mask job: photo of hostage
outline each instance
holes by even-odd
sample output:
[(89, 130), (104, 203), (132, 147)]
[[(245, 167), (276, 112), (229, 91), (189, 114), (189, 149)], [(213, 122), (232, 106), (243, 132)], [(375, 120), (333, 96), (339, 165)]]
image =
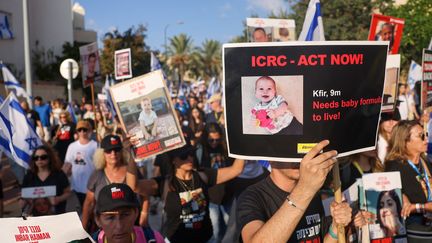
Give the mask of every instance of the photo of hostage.
[(402, 208), (400, 200), (394, 189), (389, 191), (384, 191), (379, 194), (377, 204), (377, 209), (376, 213), (378, 222), (382, 230), (384, 231), (385, 237), (392, 237), (398, 235), (402, 235), (407, 234), (404, 225), (403, 227), (401, 212)]
[(146, 97), (141, 100), (141, 106), (142, 110), (139, 115), (138, 121), (139, 121), (143, 136), (146, 141), (156, 138), (157, 136), (158, 118), (155, 111), (152, 108), (151, 98)]
[(276, 91), (276, 82), (270, 76), (262, 76), (255, 81), (255, 96), (258, 101), (251, 110), (252, 120), (256, 127), (264, 128), (269, 134), (301, 135), (303, 131), (303, 126), (288, 108), (288, 103), (282, 95), (278, 95)]

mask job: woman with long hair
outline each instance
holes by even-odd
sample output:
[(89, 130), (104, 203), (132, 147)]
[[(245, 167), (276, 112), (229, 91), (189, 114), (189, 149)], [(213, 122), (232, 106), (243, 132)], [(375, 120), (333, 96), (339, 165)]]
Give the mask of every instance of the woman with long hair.
[[(142, 180), (136, 181), (135, 177), (131, 177), (127, 184), (143, 195), (157, 195), (161, 197), (164, 207), (165, 220), (163, 222), (163, 232), (171, 242), (206, 242), (212, 237), (213, 233), (212, 225), (209, 215), (209, 203), (208, 188), (214, 185), (223, 183), (235, 177), (241, 173), (245, 161), (236, 159), (232, 165), (227, 167), (216, 169), (205, 169), (201, 171), (196, 171), (194, 167), (195, 153), (195, 148), (188, 142), (184, 147), (178, 148), (169, 152), (169, 159), (173, 167), (173, 172), (165, 178), (159, 177), (147, 180)], [(136, 164), (130, 161), (129, 166), (129, 171), (136, 171)]]
[(377, 149), (378, 157), (383, 164), (385, 162), (384, 161), (388, 151), (388, 143), (390, 139), (391, 133), (393, 128), (397, 123), (400, 119), (400, 118), (399, 114), (395, 112), (396, 113), (382, 113), (381, 116), (378, 133)]
[(101, 148), (97, 149), (94, 155), (93, 159), (96, 169), (89, 178), (87, 186), (88, 191), (87, 191), (83, 207), (82, 223), (84, 228), (87, 229), (92, 218), (95, 203), (101, 189), (105, 186), (112, 183), (126, 183), (127, 166), (128, 162), (131, 158), (130, 153), (125, 149), (119, 136), (115, 135), (106, 135), (101, 142)]
[(32, 155), (30, 165), (30, 169), (24, 178), (22, 187), (31, 187), (54, 186), (56, 187), (56, 196), (48, 198), (49, 200), (55, 208), (54, 212), (57, 214), (66, 213), (66, 201), (71, 193), (70, 185), (67, 177), (61, 169), (61, 167), (59, 159), (53, 150), (49, 145), (42, 145), (35, 149)]
[(68, 146), (75, 141), (75, 131), (76, 125), (72, 121), (71, 114), (67, 111), (62, 111), (59, 115), (59, 123), (51, 130), (52, 132), (51, 137), (54, 139), (51, 141), (55, 141), (53, 147), (58, 152), (60, 159), (61, 163), (63, 165), (66, 154)]
[(195, 143), (200, 140), (203, 132), (204, 131), (205, 123), (203, 115), (203, 113), (199, 108), (195, 107), (191, 109), (189, 115), (189, 126), (191, 129), (194, 135), (193, 141), (194, 139), (195, 141)]
[[(402, 184), (403, 200), (402, 216), (407, 218), (406, 222), (408, 234), (410, 237), (410, 228), (414, 229), (418, 232), (420, 228), (430, 225), (431, 221), (430, 214), (432, 211), (431, 169), (432, 170), (430, 163), (424, 155), (427, 150), (427, 136), (422, 127), (417, 121), (408, 121), (404, 120), (399, 122), (393, 129), (389, 143), (389, 152), (386, 158), (385, 165), (385, 171), (396, 171), (400, 172)], [(432, 232), (432, 228), (428, 228), (429, 234)]]

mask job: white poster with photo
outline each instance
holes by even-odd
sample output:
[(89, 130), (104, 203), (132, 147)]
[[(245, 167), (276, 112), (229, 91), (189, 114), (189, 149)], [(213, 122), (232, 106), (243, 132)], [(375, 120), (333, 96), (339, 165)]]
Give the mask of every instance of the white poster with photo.
[(82, 46), (79, 48), (80, 52), (80, 60), (82, 68), (81, 67), (82, 73), (83, 87), (85, 88), (90, 86), (90, 84), (101, 81), (101, 74), (100, 69), (99, 56), (98, 47), (96, 42), (90, 44)]
[(53, 216), (29, 217), (25, 219), (21, 218), (0, 218), (0, 227), (3, 231), (0, 235), (0, 242), (9, 243), (17, 242), (24, 243), (36, 242), (39, 243), (51, 243), (68, 242), (87, 239), (87, 242), (94, 242), (88, 233), (83, 228), (79, 217), (76, 212), (67, 213)]
[(400, 64), (401, 58), (400, 54), (393, 55), (388, 55), (386, 65), (386, 73), (384, 85), (383, 97), (382, 112), (392, 112), (395, 108), (398, 95), (398, 88), (400, 68)]
[(111, 96), (120, 119), (121, 123), (127, 134), (135, 135), (139, 139), (139, 143), (133, 147), (133, 151), (136, 161), (137, 161), (183, 146), (185, 142), (182, 131), (177, 118), (176, 113), (172, 104), (169, 92), (164, 83), (164, 79), (161, 70), (157, 70), (110, 87)]
[(114, 59), (115, 63), (114, 68), (115, 66), (115, 79), (118, 79), (117, 80), (130, 78), (132, 77), (132, 73), (131, 52), (131, 48), (126, 48), (128, 49), (124, 49), (115, 51)]
[(406, 233), (405, 222), (401, 215), (402, 205), (402, 193), (401, 191), (402, 187), (400, 173), (398, 172), (387, 172), (383, 173), (372, 173), (363, 175), (362, 179), (363, 183), (363, 187), (365, 194), (366, 210), (376, 215), (375, 223), (369, 224), (369, 235), (371, 240), (379, 240), (382, 242), (397, 242), (399, 243), (406, 242)]
[(21, 197), (24, 198), (39, 198), (56, 196), (56, 186), (44, 186), (40, 187), (23, 187), (21, 190)]
[(275, 42), (294, 41), (296, 40), (295, 25), (295, 21), (291, 19), (280, 19), (258, 18), (247, 18), (246, 22), (247, 26), (247, 37), (249, 42)]

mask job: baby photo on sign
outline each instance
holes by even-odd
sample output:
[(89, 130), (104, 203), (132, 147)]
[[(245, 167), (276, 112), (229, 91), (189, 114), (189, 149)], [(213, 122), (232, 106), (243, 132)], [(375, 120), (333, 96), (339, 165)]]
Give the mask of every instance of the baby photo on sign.
[(241, 78), (242, 98), (242, 110), (243, 134), (276, 135), (303, 135), (303, 76), (246, 76)]

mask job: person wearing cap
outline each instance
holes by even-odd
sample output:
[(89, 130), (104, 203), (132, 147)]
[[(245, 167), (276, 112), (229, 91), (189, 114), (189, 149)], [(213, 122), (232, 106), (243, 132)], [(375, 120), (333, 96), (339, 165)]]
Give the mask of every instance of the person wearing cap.
[(123, 149), (123, 145), (119, 136), (115, 135), (106, 135), (101, 142), (101, 148), (97, 149), (94, 155), (93, 160), (96, 170), (91, 175), (87, 184), (87, 191), (83, 207), (82, 222), (84, 229), (91, 228), (89, 222), (91, 222), (95, 203), (101, 189), (105, 186), (112, 183), (126, 183), (127, 164), (131, 157), (127, 150)]
[(113, 183), (102, 187), (97, 198), (96, 209), (96, 221), (100, 228), (100, 230), (94, 234), (93, 239), (98, 243), (141, 243), (152, 242), (161, 243), (165, 242), (161, 234), (148, 228), (143, 228), (138, 226), (134, 226), (134, 222), (139, 214), (139, 204), (136, 195), (128, 185), (120, 183)]
[(87, 190), (86, 186), (89, 178), (95, 168), (93, 162), (93, 156), (97, 148), (97, 144), (96, 141), (89, 139), (92, 132), (90, 123), (84, 120), (80, 120), (77, 124), (76, 129), (78, 139), (74, 142), (69, 145), (67, 150), (63, 167), (63, 171), (68, 175), (71, 175), (71, 184), (73, 190), (77, 196), (81, 206), (83, 205)]
[[(233, 162), (232, 166), (216, 169), (205, 169), (201, 171), (196, 171), (193, 166), (196, 161), (196, 152), (193, 146), (188, 143), (184, 146), (168, 152), (169, 158), (173, 167), (172, 174), (165, 178), (158, 177), (147, 180), (139, 180), (136, 184), (136, 180), (128, 180), (128, 184), (140, 194), (145, 195), (153, 195), (160, 196), (164, 206), (164, 212), (166, 216), (162, 227), (164, 235), (173, 243), (178, 242), (206, 242), (212, 237), (213, 233), (212, 226), (209, 215), (209, 203), (208, 188), (214, 185), (223, 183), (238, 176), (243, 169), (244, 161), (237, 159)], [(136, 167), (134, 163), (129, 163), (129, 170), (135, 173)]]
[(222, 127), (224, 127), (224, 119), (223, 108), (221, 105), (222, 96), (221, 93), (217, 93), (213, 95), (207, 100), (207, 102), (210, 106), (210, 112), (206, 114), (206, 123), (217, 123)]

